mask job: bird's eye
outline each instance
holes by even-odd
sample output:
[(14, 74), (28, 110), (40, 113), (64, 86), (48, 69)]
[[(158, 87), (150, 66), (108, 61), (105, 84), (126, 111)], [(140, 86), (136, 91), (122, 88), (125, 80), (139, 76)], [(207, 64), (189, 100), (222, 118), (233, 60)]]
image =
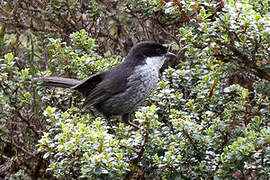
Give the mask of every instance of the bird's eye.
[(164, 48), (160, 48), (156, 49), (157, 54), (164, 55), (162, 54), (166, 54), (167, 50)]
[(162, 50), (163, 49), (160, 48), (156, 49), (156, 52), (159, 54), (163, 53), (162, 52)]

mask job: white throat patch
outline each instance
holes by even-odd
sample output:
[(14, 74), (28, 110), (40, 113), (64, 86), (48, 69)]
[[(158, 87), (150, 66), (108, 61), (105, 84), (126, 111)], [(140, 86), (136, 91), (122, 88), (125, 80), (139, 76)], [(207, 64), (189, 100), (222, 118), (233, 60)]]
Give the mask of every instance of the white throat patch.
[(146, 60), (147, 65), (148, 65), (156, 69), (157, 70), (159, 70), (162, 66), (163, 65), (166, 58), (163, 56), (157, 56), (153, 57), (147, 57)]

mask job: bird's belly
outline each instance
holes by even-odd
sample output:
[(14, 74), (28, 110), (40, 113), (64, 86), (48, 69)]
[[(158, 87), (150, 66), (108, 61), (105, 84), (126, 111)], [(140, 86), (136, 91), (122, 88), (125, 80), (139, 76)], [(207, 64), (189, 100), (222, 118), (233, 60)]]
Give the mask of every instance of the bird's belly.
[(116, 94), (111, 97), (99, 105), (100, 111), (101, 111), (106, 115), (120, 115), (132, 112), (141, 103), (147, 98), (156, 87), (158, 82), (158, 71), (155, 69), (151, 67), (146, 67), (142, 66), (142, 67), (135, 69), (134, 73), (128, 78), (127, 88), (126, 91)]

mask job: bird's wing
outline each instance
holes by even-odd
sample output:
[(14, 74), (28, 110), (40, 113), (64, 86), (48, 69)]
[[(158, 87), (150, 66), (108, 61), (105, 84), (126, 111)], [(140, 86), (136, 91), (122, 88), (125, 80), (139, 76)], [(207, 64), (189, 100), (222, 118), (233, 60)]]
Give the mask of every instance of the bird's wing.
[(119, 74), (119, 69), (117, 68), (111, 70), (104, 74), (103, 80), (88, 94), (85, 100), (84, 106), (85, 108), (95, 104), (97, 104), (107, 99), (113, 95), (123, 92), (128, 88), (127, 85), (128, 78), (132, 72), (125, 70), (125, 66), (121, 66), (123, 67), (118, 67), (122, 70)]
[(85, 79), (75, 86), (72, 87), (72, 89), (78, 90), (80, 92), (85, 96), (87, 97), (91, 92), (92, 90), (96, 88), (98, 84), (102, 82), (104, 78), (107, 71), (103, 71), (105, 72), (100, 72), (93, 75)]

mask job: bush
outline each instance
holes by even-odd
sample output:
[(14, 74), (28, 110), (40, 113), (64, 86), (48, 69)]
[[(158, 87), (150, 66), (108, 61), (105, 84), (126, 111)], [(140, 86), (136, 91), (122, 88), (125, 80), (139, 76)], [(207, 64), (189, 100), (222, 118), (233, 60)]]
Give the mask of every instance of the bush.
[[(38, 22), (26, 16), (24, 26), (13, 17), (0, 26), (0, 88), (0, 144), (1, 159), (0, 172), (1, 178), (15, 178), (36, 179), (41, 178), (54, 179), (179, 179), (268, 179), (270, 171), (270, 137), (269, 60), (269, 42), (270, 32), (269, 1), (205, 1), (116, 1), (112, 5), (93, 0), (88, 5), (86, 1), (72, 1), (68, 4), (62, 1), (50, 1), (49, 7), (36, 4), (42, 11), (31, 11), (22, 4), (18, 5), (7, 2), (6, 12), (12, 7), (16, 8), (20, 7), (21, 11), (14, 11), (19, 18), (26, 12), (39, 14), (43, 18), (45, 26), (38, 28)], [(121, 62), (119, 51), (125, 54), (129, 45), (129, 37), (140, 39), (155, 39), (166, 44), (170, 49), (178, 54), (178, 60), (162, 73), (160, 83), (155, 91), (133, 115), (133, 121), (141, 126), (141, 130), (135, 131), (115, 118), (109, 122), (93, 110), (81, 111), (83, 100), (77, 92), (59, 88), (47, 88), (36, 86), (32, 78), (49, 75), (83, 79), (97, 72), (111, 68)], [(21, 27), (28, 27), (33, 34), (26, 32), (16, 36), (12, 34), (12, 28), (7, 31), (7, 23)], [(105, 20), (109, 8), (115, 16)], [(76, 18), (86, 17), (75, 26)], [(93, 22), (91, 28), (83, 25)], [(55, 24), (51, 24), (50, 19), (55, 19)], [(109, 37), (102, 36), (107, 33)], [(29, 6), (35, 5), (29, 2)], [(70, 36), (65, 35), (72, 32)]]

